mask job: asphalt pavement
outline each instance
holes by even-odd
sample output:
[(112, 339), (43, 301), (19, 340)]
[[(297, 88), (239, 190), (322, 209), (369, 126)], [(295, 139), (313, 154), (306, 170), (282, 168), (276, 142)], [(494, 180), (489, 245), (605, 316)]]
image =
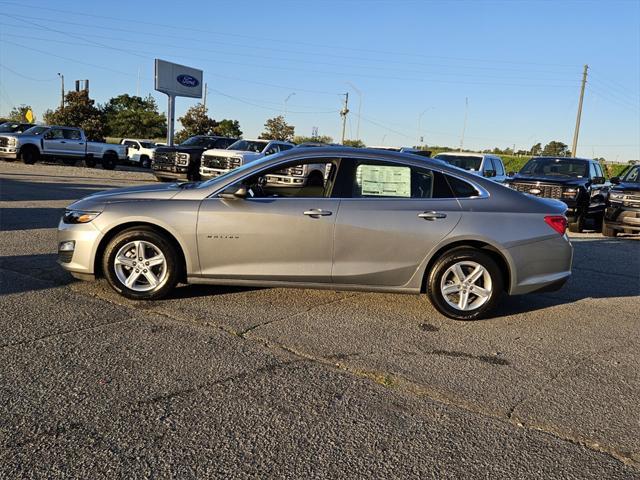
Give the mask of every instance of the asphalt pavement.
[(629, 234), (611, 240), (593, 232), (574, 236), (574, 276), (559, 292), (506, 298), (494, 319), (461, 323), (440, 316), (423, 296), (282, 289), (182, 286), (168, 299), (155, 302), (131, 302), (117, 295), (103, 282), (78, 282), (56, 265), (56, 226), (65, 205), (94, 191), (154, 181), (148, 172), (0, 162), (0, 478), (571, 478), (616, 479), (640, 477), (640, 241)]

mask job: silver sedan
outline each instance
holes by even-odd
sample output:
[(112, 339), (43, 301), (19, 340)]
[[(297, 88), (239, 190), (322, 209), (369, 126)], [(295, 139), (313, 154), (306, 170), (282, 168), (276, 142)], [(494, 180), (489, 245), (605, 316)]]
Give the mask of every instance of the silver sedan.
[[(439, 162), (408, 154), (337, 147), (292, 150), (249, 163), (207, 182), (162, 184), (113, 190), (92, 195), (70, 205), (59, 225), (58, 240), (59, 263), (79, 279), (105, 278), (114, 289), (127, 298), (145, 300), (163, 298), (179, 283), (313, 288), (427, 294), (435, 308), (448, 317), (464, 320), (479, 319), (492, 311), (503, 294), (513, 295), (560, 288), (571, 274), (572, 247), (566, 235), (565, 205), (561, 202), (533, 197)], [(294, 181), (305, 169), (300, 165), (325, 163), (324, 181), (312, 184)], [(273, 186), (265, 180), (271, 175), (291, 176), (291, 186)]]

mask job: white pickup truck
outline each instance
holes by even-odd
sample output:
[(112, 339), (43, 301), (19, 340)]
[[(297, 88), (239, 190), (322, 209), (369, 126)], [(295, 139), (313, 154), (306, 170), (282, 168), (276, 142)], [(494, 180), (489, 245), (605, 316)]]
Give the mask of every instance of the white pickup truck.
[(83, 160), (87, 166), (92, 167), (101, 162), (103, 169), (114, 169), (118, 161), (126, 161), (127, 157), (126, 147), (121, 145), (87, 141), (84, 131), (80, 128), (56, 126), (35, 126), (20, 134), (0, 134), (0, 157), (9, 160), (21, 159), (25, 164), (33, 164), (42, 158), (61, 159), (64, 163), (73, 164), (79, 160)]
[(153, 154), (158, 145), (148, 140), (131, 139), (126, 138), (121, 140), (120, 144), (125, 146), (127, 149), (127, 157), (129, 161), (138, 165), (143, 168), (150, 168), (151, 164), (151, 159), (153, 158)]
[(244, 164), (262, 157), (270, 155), (293, 148), (295, 145), (289, 142), (264, 139), (241, 139), (233, 143), (226, 149), (210, 149), (203, 152), (201, 160), (200, 175), (203, 179), (215, 177), (223, 174)]

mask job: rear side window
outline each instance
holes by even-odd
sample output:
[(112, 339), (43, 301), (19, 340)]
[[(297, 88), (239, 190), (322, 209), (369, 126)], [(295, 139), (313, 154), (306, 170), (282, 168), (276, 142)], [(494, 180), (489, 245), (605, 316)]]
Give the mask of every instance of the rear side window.
[(496, 171), (496, 167), (495, 167), (493, 159), (490, 157), (486, 157), (488, 158), (485, 158), (484, 166), (484, 170), (485, 172), (490, 171)]
[(494, 158), (494, 164), (496, 171), (496, 175), (500, 176), (505, 174), (503, 164), (500, 158)]
[(479, 195), (479, 193), (475, 187), (469, 183), (458, 178), (450, 175), (444, 175), (453, 193), (456, 198), (467, 198), (474, 197)]
[(63, 133), (65, 139), (76, 140), (80, 140), (81, 138), (80, 131), (78, 130), (69, 129), (65, 129), (64, 128)]

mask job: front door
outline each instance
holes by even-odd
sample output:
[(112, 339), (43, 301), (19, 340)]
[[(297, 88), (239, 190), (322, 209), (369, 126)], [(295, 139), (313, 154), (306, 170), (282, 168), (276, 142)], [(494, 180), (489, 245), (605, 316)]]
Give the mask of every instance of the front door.
[(443, 175), (425, 168), (419, 168), (406, 165), (363, 160), (346, 160), (342, 159), (338, 182), (340, 186), (342, 198), (335, 229), (334, 263), (332, 277), (334, 283), (385, 286), (402, 286), (409, 282), (429, 252), (454, 229), (461, 217), (460, 207)]
[(63, 129), (55, 127), (48, 130), (44, 135), (42, 140), (43, 148), (43, 154), (53, 156), (62, 154), (66, 143), (64, 138)]
[(200, 207), (197, 232), (199, 256), (202, 275), (213, 278), (329, 283), (331, 275), (334, 229), (340, 201), (329, 197), (330, 191), (330, 180), (324, 185), (293, 187), (274, 187), (266, 183), (266, 175), (293, 164), (265, 170), (228, 188), (232, 190), (241, 186), (245, 188), (246, 197), (231, 199), (216, 197), (204, 199)]

